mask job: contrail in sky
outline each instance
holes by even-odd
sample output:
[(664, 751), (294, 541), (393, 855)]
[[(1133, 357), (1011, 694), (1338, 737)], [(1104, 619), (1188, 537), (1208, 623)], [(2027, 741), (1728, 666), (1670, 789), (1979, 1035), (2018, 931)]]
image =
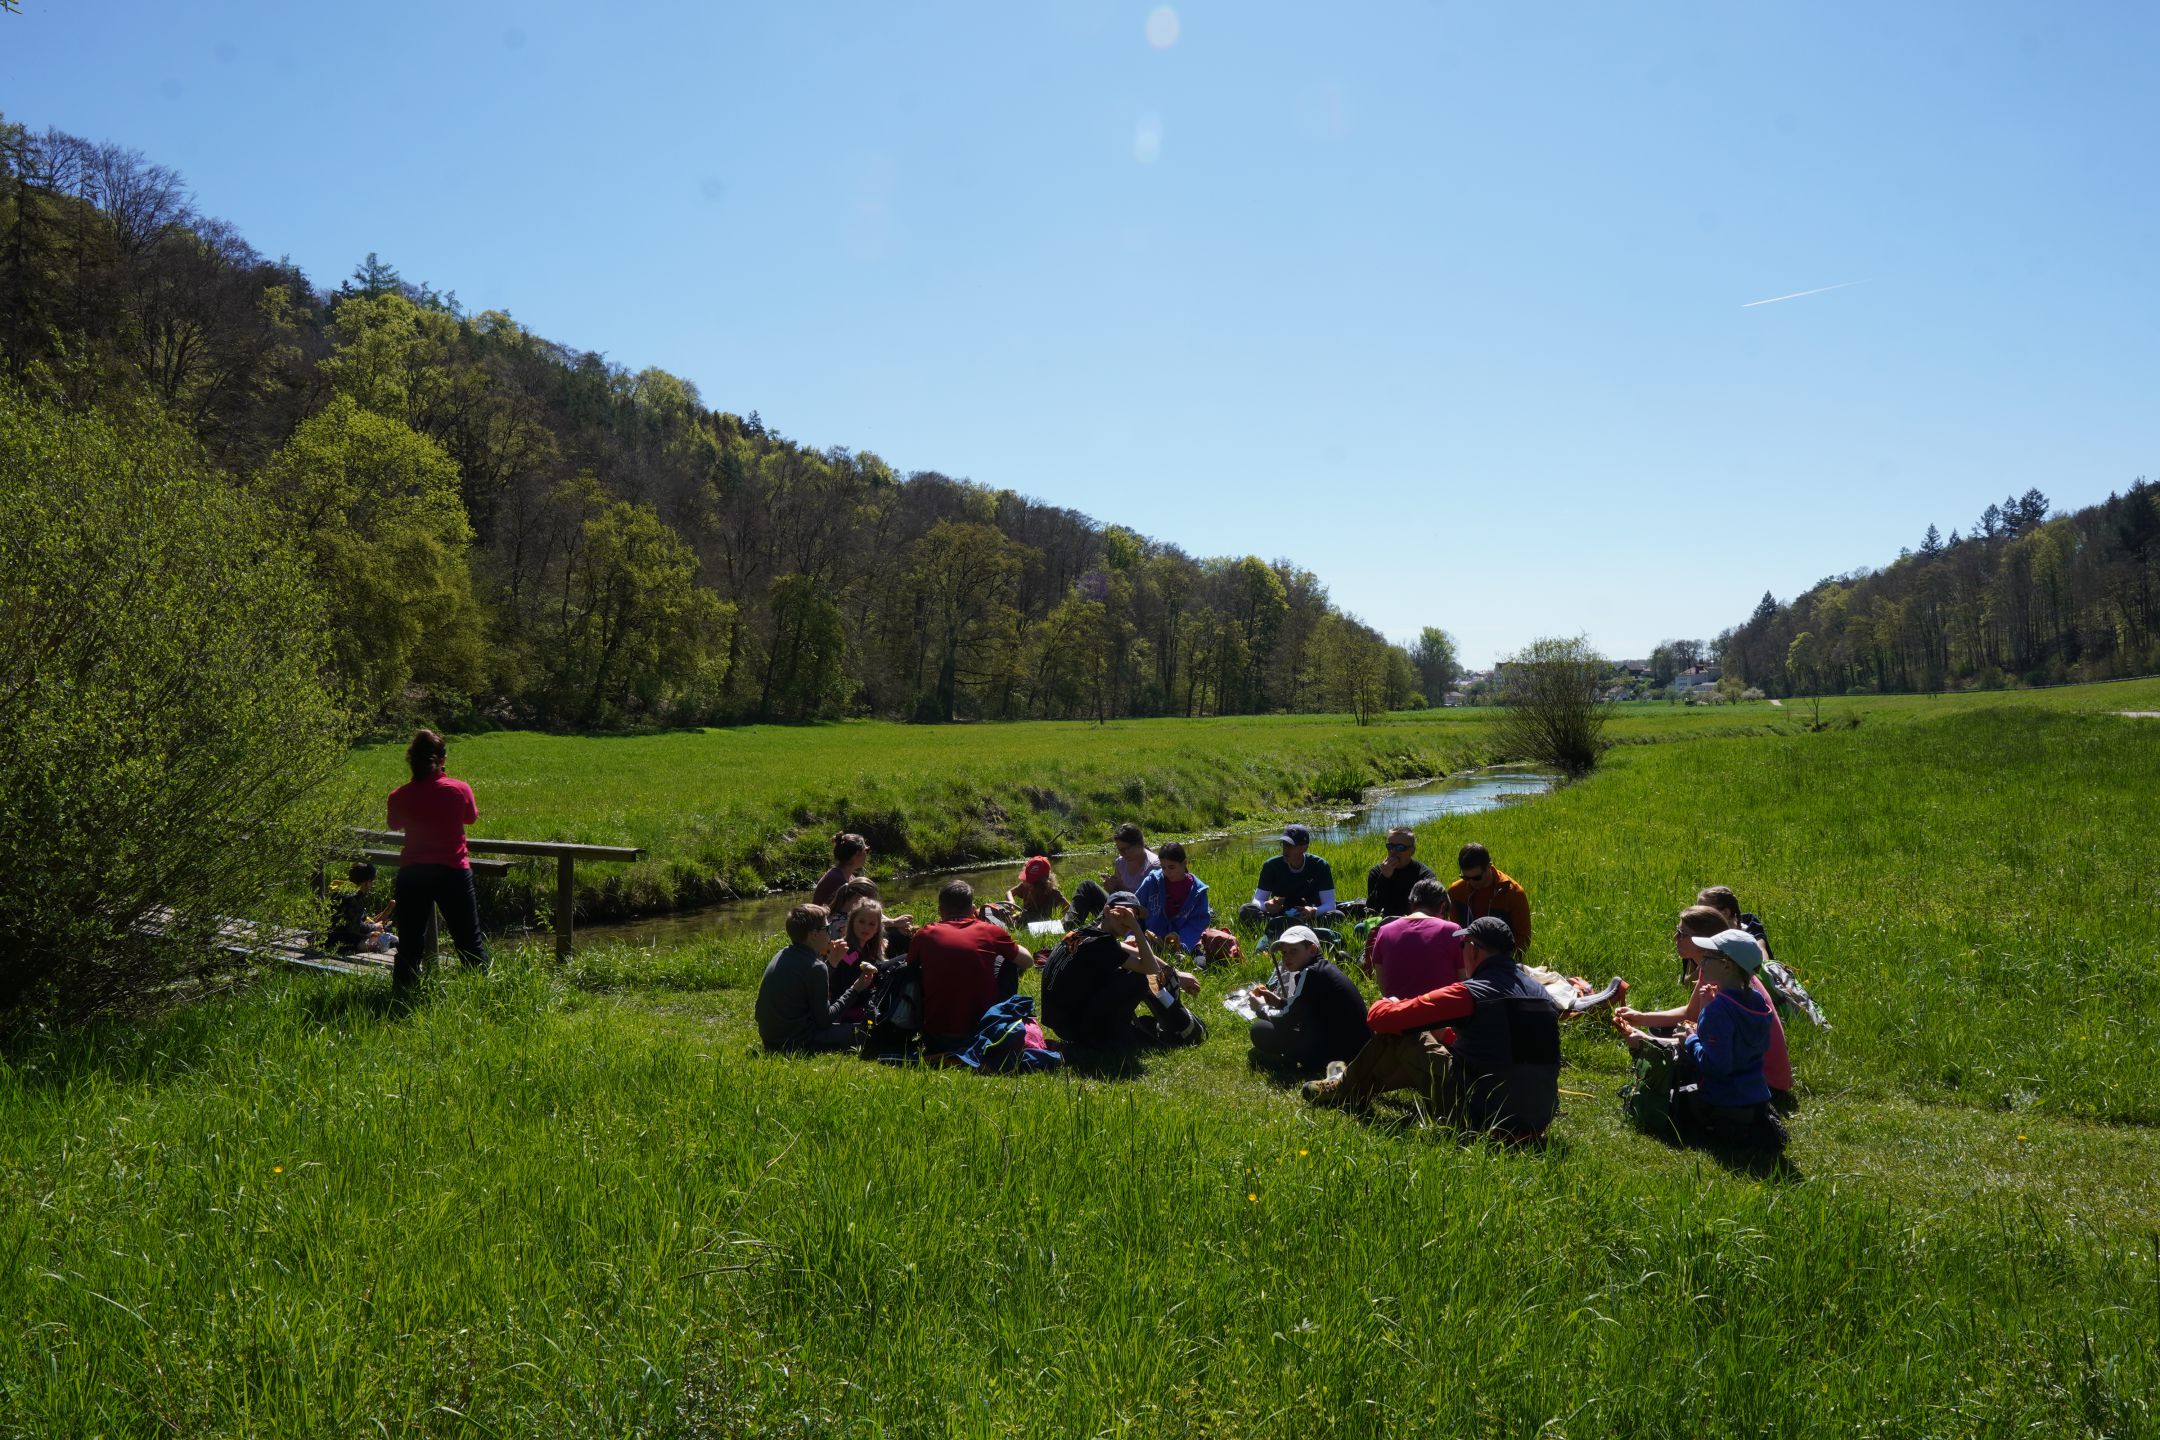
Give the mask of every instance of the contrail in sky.
[(1786, 300), (1820, 294), (1865, 283), (1867, 281), (1854, 281), (1839, 284), (1751, 302), (1746, 302), (1739, 308), (1753, 308), (1757, 306), (1779, 303)]

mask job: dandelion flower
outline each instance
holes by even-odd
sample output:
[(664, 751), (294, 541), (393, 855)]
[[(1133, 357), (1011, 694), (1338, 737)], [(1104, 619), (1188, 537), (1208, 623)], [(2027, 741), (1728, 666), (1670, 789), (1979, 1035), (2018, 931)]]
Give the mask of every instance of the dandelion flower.
[(1257, 1194), (1248, 1192), (1248, 1202), (1257, 1203)]
[(273, 1174), (283, 1174), (283, 1166), (273, 1166)]
[(1309, 1155), (1309, 1151), (1306, 1149), (1301, 1149), (1297, 1152), (1299, 1157), (1303, 1158)]

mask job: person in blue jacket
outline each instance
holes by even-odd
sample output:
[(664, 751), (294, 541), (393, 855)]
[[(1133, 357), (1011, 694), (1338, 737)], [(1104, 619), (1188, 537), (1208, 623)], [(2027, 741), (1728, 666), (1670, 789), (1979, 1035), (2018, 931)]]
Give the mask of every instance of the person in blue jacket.
[(1201, 935), (1212, 923), (1208, 886), (1190, 871), (1184, 845), (1171, 841), (1157, 851), (1160, 865), (1143, 879), (1135, 894), (1142, 908), (1144, 928), (1155, 941), (1174, 953), (1201, 954)]
[[(1670, 1073), (1670, 1109), (1675, 1120), (1720, 1139), (1747, 1139), (1782, 1150), (1786, 1136), (1773, 1110), (1764, 1064), (1772, 1039), (1773, 1009), (1765, 993), (1749, 983), (1762, 969), (1764, 956), (1759, 942), (1744, 930), (1732, 928), (1697, 941), (1702, 977), (1717, 988), (1691, 1027), (1684, 1028)], [(1624, 1017), (1615, 1018), (1629, 1049), (1639, 1054), (1660, 1042)]]

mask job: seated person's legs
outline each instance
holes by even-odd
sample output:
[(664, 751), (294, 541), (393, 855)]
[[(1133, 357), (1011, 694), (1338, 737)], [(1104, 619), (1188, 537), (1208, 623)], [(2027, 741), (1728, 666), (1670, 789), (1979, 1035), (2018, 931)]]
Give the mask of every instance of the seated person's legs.
[(1082, 1001), (1077, 1015), (1060, 1034), (1065, 1039), (1085, 1049), (1123, 1049), (1138, 1047), (1152, 1039), (1136, 1023), (1136, 1011), (1150, 1000), (1150, 988), (1145, 977), (1122, 969), (1110, 975), (1100, 987)]
[(1381, 1094), (1400, 1089), (1415, 1090), (1432, 1105), (1445, 1092), (1450, 1056), (1438, 1038), (1429, 1031), (1416, 1031), (1399, 1034), (1375, 1035), (1349, 1064), (1339, 1080), (1314, 1082), (1306, 1087), (1306, 1099), (1361, 1109)]
[(862, 1031), (860, 1027), (849, 1024), (840, 1024), (825, 1028), (800, 1043), (800, 1049), (808, 1053), (828, 1053), (855, 1049), (862, 1043)]
[(1276, 1017), (1261, 1016), (1251, 1023), (1251, 1058), (1253, 1062), (1271, 1070), (1307, 1074), (1316, 1073), (1324, 1067), (1314, 1045), (1296, 1034)]

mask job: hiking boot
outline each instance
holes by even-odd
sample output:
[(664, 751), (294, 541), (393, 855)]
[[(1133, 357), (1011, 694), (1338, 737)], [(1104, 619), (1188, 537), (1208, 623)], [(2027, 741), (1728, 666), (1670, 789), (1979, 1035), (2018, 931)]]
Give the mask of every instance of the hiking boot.
[(1353, 1112), (1362, 1111), (1365, 1107), (1353, 1098), (1348, 1086), (1338, 1076), (1305, 1081), (1299, 1086), (1299, 1094), (1305, 1102), (1318, 1108), (1335, 1108)]

